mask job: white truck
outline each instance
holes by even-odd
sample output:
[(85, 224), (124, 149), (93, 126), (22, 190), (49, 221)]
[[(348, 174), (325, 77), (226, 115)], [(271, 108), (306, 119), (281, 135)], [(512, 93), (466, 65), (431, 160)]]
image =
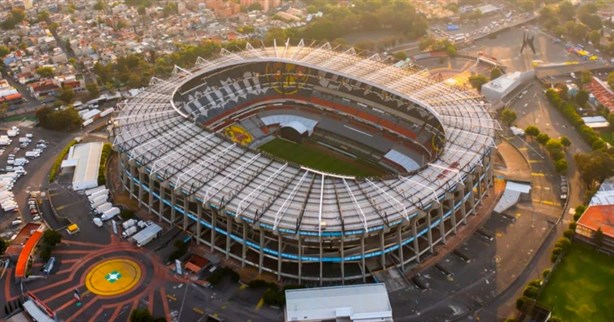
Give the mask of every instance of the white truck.
[(105, 185), (100, 185), (100, 186), (90, 189), (86, 190), (85, 193), (88, 196), (92, 195), (94, 193), (103, 190), (107, 189)]
[(134, 235), (130, 238), (137, 244), (138, 247), (142, 247), (144, 246), (159, 236), (162, 230), (160, 226), (153, 223), (147, 227)]
[(25, 158), (17, 158), (15, 159), (14, 160), (14, 166), (22, 166), (30, 162)]
[(109, 220), (113, 218), (120, 213), (120, 209), (116, 207), (112, 207), (112, 208), (106, 211), (102, 214), (101, 219), (104, 221)]
[(31, 139), (26, 137), (19, 137), (18, 142), (21, 143), (30, 143), (31, 141)]
[(90, 201), (90, 202), (96, 198), (100, 196), (104, 196), (108, 195), (108, 190), (106, 189), (104, 189), (91, 194), (88, 198)]
[(25, 157), (30, 159), (39, 157), (40, 156), (40, 152), (36, 151), (26, 151), (25, 153)]
[(135, 226), (130, 226), (122, 232), (122, 234), (123, 238), (127, 238), (131, 236), (135, 233), (136, 233), (138, 228)]
[(101, 212), (98, 211), (98, 208), (108, 203), (111, 204), (106, 200), (99, 200), (91, 204), (91, 209), (93, 209), (96, 213), (101, 214), (105, 211), (111, 208), (112, 206), (105, 209)]
[(124, 230), (136, 225), (137, 221), (134, 219), (130, 219), (122, 223), (122, 227)]
[[(92, 208), (96, 208), (98, 206), (108, 201), (108, 196), (106, 195), (101, 195), (99, 196), (98, 196), (89, 200)], [(97, 204), (97, 206), (95, 207), (93, 206)]]
[(7, 136), (10, 137), (14, 137), (18, 135), (20, 131), (13, 129), (7, 131)]
[(12, 141), (8, 136), (4, 135), (0, 136), (0, 146), (3, 146), (10, 145)]
[(101, 214), (110, 209), (113, 207), (112, 203), (108, 202), (105, 202), (100, 205), (99, 205), (95, 208), (95, 212), (99, 214)]

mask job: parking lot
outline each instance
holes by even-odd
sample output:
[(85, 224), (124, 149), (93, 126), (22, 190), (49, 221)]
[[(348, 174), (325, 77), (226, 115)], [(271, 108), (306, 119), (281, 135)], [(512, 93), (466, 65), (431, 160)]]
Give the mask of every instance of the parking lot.
[(1, 237), (9, 239), (18, 231), (23, 224), (32, 220), (40, 220), (43, 213), (44, 204), (36, 202), (36, 199), (41, 201), (45, 198), (38, 198), (30, 199), (30, 191), (40, 191), (46, 181), (47, 173), (55, 156), (62, 147), (62, 143), (68, 136), (67, 134), (50, 131), (34, 127), (34, 123), (29, 121), (6, 124), (0, 130), (0, 187), (0, 197), (2, 201), (0, 212), (0, 228), (3, 232)]

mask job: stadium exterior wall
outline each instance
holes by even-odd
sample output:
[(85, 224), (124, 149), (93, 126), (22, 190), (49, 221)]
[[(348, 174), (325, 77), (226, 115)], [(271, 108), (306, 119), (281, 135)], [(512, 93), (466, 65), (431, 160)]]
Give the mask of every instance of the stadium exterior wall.
[[(475, 166), (472, 173), (464, 174), (462, 184), (458, 184), (455, 190), (445, 194), (422, 209), (419, 216), (390, 227), (358, 236), (305, 236), (270, 230), (252, 224), (244, 220), (226, 215), (223, 210), (210, 206), (203, 206), (201, 202), (178, 191), (174, 192), (167, 184), (149, 176), (143, 168), (139, 167), (124, 154), (120, 154), (120, 175), (123, 187), (151, 214), (157, 215), (160, 220), (179, 227), (193, 236), (198, 244), (203, 244), (229, 258), (239, 261), (243, 268), (247, 265), (256, 267), (259, 271), (272, 273), (280, 280), (323, 285), (330, 284), (365, 282), (376, 271), (393, 268), (404, 271), (434, 252), (435, 245), (445, 244), (450, 234), (456, 234), (476, 212), (484, 197), (488, 195), (493, 183), (492, 150), (484, 158), (481, 165)], [(319, 252), (306, 254), (305, 250), (309, 247), (313, 250), (313, 245), (319, 245)]]

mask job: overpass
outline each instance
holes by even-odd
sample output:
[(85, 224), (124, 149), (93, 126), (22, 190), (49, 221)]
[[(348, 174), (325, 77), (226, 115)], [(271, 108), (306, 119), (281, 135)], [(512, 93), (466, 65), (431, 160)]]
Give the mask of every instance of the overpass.
[(535, 67), (535, 73), (537, 78), (540, 79), (551, 76), (555, 77), (572, 73), (572, 72), (576, 73), (587, 70), (595, 70), (609, 68), (613, 66), (605, 62), (597, 61), (586, 61), (588, 62), (571, 63), (549, 64)]

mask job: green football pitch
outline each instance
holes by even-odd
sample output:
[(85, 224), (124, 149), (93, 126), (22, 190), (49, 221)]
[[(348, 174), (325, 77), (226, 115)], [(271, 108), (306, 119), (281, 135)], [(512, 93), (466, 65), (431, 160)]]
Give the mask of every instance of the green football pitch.
[(282, 159), (302, 165), (320, 171), (337, 174), (362, 177), (379, 176), (388, 173), (385, 169), (376, 165), (368, 163), (362, 160), (351, 158), (312, 142), (306, 142), (299, 144), (277, 138), (259, 147), (260, 150), (267, 152)]
[(565, 321), (571, 322), (578, 321), (604, 322), (613, 320), (614, 316), (614, 259), (585, 245), (574, 242), (560, 264), (556, 268), (540, 296), (539, 302), (553, 309), (553, 314)]

